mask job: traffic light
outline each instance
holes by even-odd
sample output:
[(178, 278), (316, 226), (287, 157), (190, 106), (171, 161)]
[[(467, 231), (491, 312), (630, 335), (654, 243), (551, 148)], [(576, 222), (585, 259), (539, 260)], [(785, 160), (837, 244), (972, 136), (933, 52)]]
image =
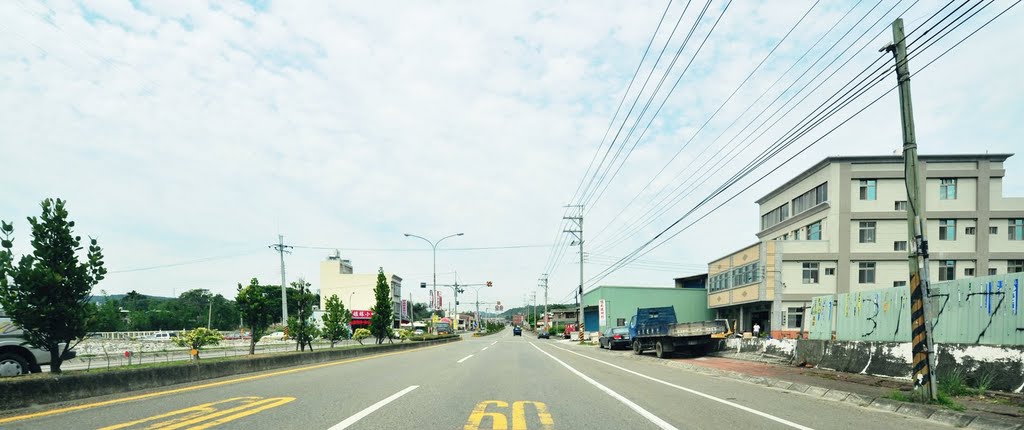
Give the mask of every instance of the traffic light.
[(486, 284), (487, 287), (492, 287), (492, 281), (487, 281)]

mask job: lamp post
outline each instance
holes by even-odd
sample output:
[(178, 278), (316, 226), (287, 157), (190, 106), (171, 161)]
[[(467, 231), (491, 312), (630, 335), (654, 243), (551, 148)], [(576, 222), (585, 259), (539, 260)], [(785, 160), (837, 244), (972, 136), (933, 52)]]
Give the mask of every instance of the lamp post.
[(476, 310), (476, 315), (477, 331), (481, 333), (481, 325), (480, 310), (479, 303), (480, 305), (479, 297), (479, 293), (480, 289), (485, 287), (489, 288), (492, 287), (492, 282), (488, 281), (487, 283), (473, 287), (475, 294), (476, 302), (475, 300)]
[[(418, 235), (406, 233), (403, 235), (406, 237), (413, 237), (421, 239), (425, 241), (431, 245), (433, 252), (433, 281), (432, 285), (433, 295), (435, 298), (437, 293), (436, 285), (436, 253), (438, 244), (444, 240), (453, 237), (465, 235), (462, 232), (443, 237), (433, 242), (426, 238)], [(436, 310), (436, 302), (432, 303), (432, 307)]]

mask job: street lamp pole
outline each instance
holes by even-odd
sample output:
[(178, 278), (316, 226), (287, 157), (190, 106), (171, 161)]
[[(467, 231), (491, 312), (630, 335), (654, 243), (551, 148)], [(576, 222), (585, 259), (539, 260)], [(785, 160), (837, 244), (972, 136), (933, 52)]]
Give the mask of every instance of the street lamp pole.
[(421, 239), (431, 245), (433, 252), (433, 279), (432, 286), (434, 301), (431, 305), (435, 310), (437, 309), (436, 302), (437, 292), (436, 285), (437, 287), (436, 278), (436, 253), (438, 244), (444, 240), (453, 237), (465, 235), (462, 232), (443, 237), (435, 242), (433, 242), (426, 238), (418, 235), (406, 233), (403, 235), (406, 237), (413, 237)]

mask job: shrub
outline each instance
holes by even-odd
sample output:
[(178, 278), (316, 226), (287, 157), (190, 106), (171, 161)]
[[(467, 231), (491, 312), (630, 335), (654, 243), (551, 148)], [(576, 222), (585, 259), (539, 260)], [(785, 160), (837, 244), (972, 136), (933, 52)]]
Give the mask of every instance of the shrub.
[(371, 333), (369, 329), (364, 328), (356, 329), (353, 335), (353, 339), (360, 343), (362, 346), (362, 341), (370, 337)]
[(186, 347), (196, 351), (195, 355), (195, 359), (199, 360), (199, 351), (203, 346), (210, 345), (217, 345), (224, 337), (217, 331), (202, 327), (184, 332), (174, 338), (174, 343), (179, 346)]

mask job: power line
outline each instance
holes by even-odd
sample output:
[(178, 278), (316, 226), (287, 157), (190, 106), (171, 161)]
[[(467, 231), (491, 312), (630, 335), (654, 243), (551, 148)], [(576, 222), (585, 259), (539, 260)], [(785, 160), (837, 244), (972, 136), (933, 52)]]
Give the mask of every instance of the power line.
[[(390, 248), (354, 248), (321, 246), (314, 246), (294, 245), (293, 247), (297, 249), (331, 250), (348, 251), (375, 252), (431, 252), (431, 249)], [(550, 245), (507, 245), (503, 246), (466, 247), (454, 248), (441, 248), (437, 249), (438, 252), (447, 251), (470, 251), (493, 250), (523, 249), (534, 248), (544, 248), (552, 246)]]

